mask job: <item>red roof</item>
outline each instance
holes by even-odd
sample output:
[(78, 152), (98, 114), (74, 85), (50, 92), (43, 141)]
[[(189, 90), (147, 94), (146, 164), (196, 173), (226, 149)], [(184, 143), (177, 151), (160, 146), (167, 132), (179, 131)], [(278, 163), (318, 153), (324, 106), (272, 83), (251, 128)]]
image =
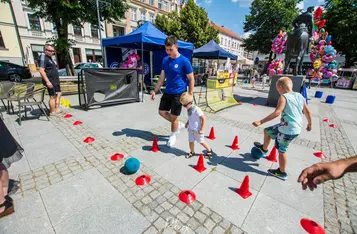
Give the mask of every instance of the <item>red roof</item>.
[(220, 25), (215, 24), (212, 22), (210, 22), (210, 25), (214, 27), (217, 30), (223, 34), (224, 34), (230, 37), (234, 38), (238, 40), (243, 41), (243, 39), (234, 32), (228, 29), (223, 26), (218, 26)]

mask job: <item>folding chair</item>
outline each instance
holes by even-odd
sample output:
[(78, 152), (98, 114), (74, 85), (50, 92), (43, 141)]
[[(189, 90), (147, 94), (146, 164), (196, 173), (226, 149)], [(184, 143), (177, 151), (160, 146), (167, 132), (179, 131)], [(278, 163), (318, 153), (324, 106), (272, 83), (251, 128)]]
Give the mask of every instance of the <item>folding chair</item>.
[[(27, 114), (26, 107), (29, 106), (38, 106), (38, 107), (46, 117), (48, 121), (50, 120), (43, 107), (44, 106), (45, 106), (44, 100), (46, 89), (45, 87), (38, 89), (31, 92), (27, 92), (24, 97), (19, 97), (17, 101), (18, 101), (18, 105), (17, 105), (19, 109), (18, 115), (19, 117), (19, 125), (21, 125), (21, 121), (22, 115), (21, 116), (22, 111), (22, 107), (24, 107), (25, 111), (25, 118), (27, 118)], [(29, 101), (31, 99), (34, 101)], [(40, 97), (38, 99), (37, 95), (38, 96)], [(37, 102), (36, 97), (38, 100)]]

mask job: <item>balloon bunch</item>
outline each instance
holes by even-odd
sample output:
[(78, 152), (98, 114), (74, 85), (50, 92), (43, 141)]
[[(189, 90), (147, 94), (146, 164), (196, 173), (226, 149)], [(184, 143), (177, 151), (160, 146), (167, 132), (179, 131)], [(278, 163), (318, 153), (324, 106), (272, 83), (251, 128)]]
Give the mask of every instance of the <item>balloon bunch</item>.
[(287, 40), (287, 33), (281, 30), (279, 34), (277, 36), (272, 42), (272, 51), (278, 55), (283, 53), (285, 49)]
[(132, 68), (136, 67), (136, 66), (138, 59), (138, 55), (134, 53), (132, 55), (131, 53), (128, 57), (126, 62), (122, 64), (122, 68)]
[(310, 55), (310, 59), (313, 63), (314, 71), (311, 78), (318, 79), (337, 79), (337, 68), (336, 55), (336, 51), (332, 45), (332, 36), (328, 34), (324, 27), (326, 22), (326, 20), (321, 19), (322, 10), (319, 6), (316, 10), (314, 14), (314, 31), (311, 39), (311, 43), (310, 47), (311, 51)]
[(278, 74), (282, 74), (283, 72), (283, 60), (281, 59), (276, 59), (274, 60), (270, 63), (268, 67), (269, 75), (270, 76), (272, 76)]

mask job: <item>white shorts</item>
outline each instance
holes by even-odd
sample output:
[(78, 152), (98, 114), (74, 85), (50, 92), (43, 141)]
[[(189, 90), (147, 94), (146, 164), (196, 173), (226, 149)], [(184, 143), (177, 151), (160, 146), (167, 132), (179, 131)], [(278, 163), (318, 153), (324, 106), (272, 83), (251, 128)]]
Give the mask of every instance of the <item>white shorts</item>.
[(203, 134), (199, 134), (198, 131), (192, 130), (188, 130), (188, 134), (189, 142), (192, 142), (197, 141), (199, 143), (203, 143), (204, 141), (204, 136)]

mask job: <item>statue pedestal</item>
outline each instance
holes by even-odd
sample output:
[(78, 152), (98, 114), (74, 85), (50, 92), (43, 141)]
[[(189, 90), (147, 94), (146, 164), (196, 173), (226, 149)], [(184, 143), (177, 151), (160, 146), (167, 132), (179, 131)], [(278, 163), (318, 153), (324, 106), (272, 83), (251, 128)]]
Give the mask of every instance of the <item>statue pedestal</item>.
[(277, 90), (276, 87), (277, 80), (282, 77), (289, 77), (293, 82), (293, 91), (296, 92), (301, 93), (302, 88), (305, 81), (306, 76), (298, 75), (297, 76), (291, 75), (274, 75), (271, 80), (269, 93), (267, 102), (267, 106), (274, 107), (277, 105), (280, 95)]

